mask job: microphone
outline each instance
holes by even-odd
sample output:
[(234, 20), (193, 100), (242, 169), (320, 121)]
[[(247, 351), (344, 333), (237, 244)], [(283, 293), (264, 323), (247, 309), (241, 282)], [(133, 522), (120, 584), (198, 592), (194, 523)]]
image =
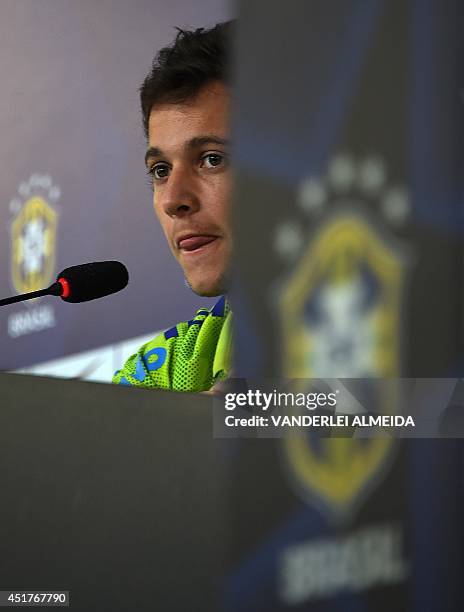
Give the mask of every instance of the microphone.
[(128, 272), (125, 266), (121, 263), (117, 261), (108, 261), (104, 262), (97, 262), (84, 264), (67, 268), (58, 275), (57, 280), (63, 290), (59, 295), (64, 301), (75, 303), (87, 301), (103, 297), (119, 291), (126, 287), (128, 283)]
[(56, 282), (48, 288), (0, 300), (0, 306), (14, 303), (48, 295), (60, 296), (65, 302), (77, 303), (100, 298), (119, 291), (126, 287), (128, 283), (128, 272), (125, 266), (117, 261), (107, 261), (83, 264), (67, 268), (58, 274)]

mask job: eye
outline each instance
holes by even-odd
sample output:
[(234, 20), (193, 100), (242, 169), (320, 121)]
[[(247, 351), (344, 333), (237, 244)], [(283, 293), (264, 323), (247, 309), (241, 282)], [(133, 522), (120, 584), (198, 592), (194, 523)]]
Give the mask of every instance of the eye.
[(215, 153), (209, 153), (205, 155), (201, 158), (202, 163), (202, 167), (211, 168), (215, 168), (226, 164), (226, 158), (224, 154), (213, 152)]
[(163, 162), (159, 162), (148, 168), (147, 172), (153, 181), (157, 181), (165, 179), (169, 174), (169, 165)]

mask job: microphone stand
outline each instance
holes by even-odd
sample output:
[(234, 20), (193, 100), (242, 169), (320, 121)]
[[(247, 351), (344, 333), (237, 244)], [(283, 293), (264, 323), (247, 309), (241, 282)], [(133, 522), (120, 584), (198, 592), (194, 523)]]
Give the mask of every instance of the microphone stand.
[(48, 295), (52, 295), (59, 296), (63, 293), (63, 286), (58, 282), (56, 282), (49, 287), (49, 288), (27, 293), (7, 298), (0, 300), (0, 306), (11, 304), (31, 299)]

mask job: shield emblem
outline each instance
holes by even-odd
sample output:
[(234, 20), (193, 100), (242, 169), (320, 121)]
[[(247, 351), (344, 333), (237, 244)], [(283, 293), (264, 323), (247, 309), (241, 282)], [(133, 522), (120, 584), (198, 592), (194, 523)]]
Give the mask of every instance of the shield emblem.
[(45, 287), (52, 281), (55, 267), (57, 217), (56, 213), (44, 198), (37, 196), (33, 196), (25, 202), (12, 224), (11, 238), (12, 242), (11, 275), (14, 288), (19, 293), (32, 292)]
[[(283, 338), (283, 371), (287, 377), (295, 379), (399, 377), (400, 306), (403, 272), (403, 264), (396, 251), (389, 247), (365, 220), (353, 215), (341, 215), (334, 218), (317, 232), (283, 292), (280, 307)], [(284, 441), (286, 462), (291, 471), (291, 479), (303, 497), (331, 509), (339, 516), (347, 512), (374, 486), (389, 463), (394, 447), (394, 439), (389, 436), (363, 439), (314, 437), (310, 436), (288, 436)], [(395, 402), (390, 397), (388, 412), (395, 408)]]

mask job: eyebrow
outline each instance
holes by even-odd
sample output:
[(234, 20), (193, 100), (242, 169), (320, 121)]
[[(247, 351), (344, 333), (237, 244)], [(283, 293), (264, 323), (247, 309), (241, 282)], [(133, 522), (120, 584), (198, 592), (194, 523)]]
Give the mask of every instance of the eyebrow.
[[(188, 150), (193, 150), (200, 147), (204, 146), (208, 144), (216, 144), (224, 146), (228, 146), (231, 141), (219, 137), (214, 135), (206, 135), (202, 136), (198, 136), (194, 137), (185, 143), (184, 148)], [(148, 160), (152, 158), (164, 156), (163, 152), (160, 148), (156, 147), (149, 147), (145, 155), (145, 165), (147, 165)]]

